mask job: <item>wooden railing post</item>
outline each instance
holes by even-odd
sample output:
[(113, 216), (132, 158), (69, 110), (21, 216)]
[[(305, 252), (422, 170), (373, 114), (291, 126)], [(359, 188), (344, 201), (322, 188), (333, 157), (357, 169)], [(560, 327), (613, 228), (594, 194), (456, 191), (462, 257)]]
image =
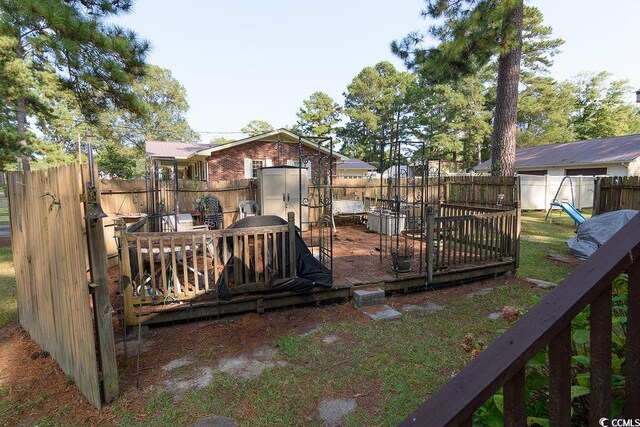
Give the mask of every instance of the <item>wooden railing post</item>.
[(628, 271), (627, 327), (627, 349), (625, 371), (625, 418), (634, 419), (640, 419), (640, 260), (634, 260)]
[(612, 287), (610, 282), (605, 289), (601, 292), (591, 304), (590, 313), (590, 350), (591, 360), (589, 408), (591, 426), (598, 426), (600, 418), (610, 416), (612, 395), (611, 386), (612, 312)]
[[(122, 238), (121, 249), (121, 262), (122, 286), (124, 294), (124, 305), (123, 307), (126, 326), (135, 324), (136, 319), (133, 307), (133, 285), (131, 268), (129, 250), (129, 244), (126, 231)], [(142, 276), (142, 271), (140, 271), (138, 275)]]
[(289, 243), (290, 265), (290, 277), (296, 277), (297, 273), (296, 268), (296, 248), (295, 239), (296, 235), (295, 222), (295, 216), (294, 212), (288, 212), (288, 223)]
[(427, 218), (426, 227), (427, 236), (426, 234), (427, 246), (426, 260), (427, 264), (426, 268), (427, 274), (427, 284), (432, 283), (433, 279), (434, 250), (439, 250), (439, 244), (434, 245), (434, 237), (435, 217), (434, 210), (432, 206), (427, 206)]
[(503, 389), (504, 407), (504, 423), (505, 427), (520, 427), (526, 425), (526, 416), (524, 396), (525, 396), (525, 370), (523, 366), (515, 373), (513, 377), (508, 380)]
[(567, 325), (551, 341), (549, 347), (549, 417), (550, 425), (555, 426), (567, 426), (571, 424), (571, 359), (572, 354), (571, 341), (571, 325)]

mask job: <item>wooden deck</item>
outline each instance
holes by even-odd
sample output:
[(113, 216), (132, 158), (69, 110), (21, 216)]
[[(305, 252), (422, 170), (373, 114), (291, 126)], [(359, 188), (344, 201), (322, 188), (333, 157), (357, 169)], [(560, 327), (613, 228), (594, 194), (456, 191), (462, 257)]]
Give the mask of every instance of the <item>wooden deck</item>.
[[(376, 287), (389, 291), (432, 288), (480, 278), (493, 276), (513, 270), (513, 260), (496, 260), (455, 266), (435, 272), (431, 282), (427, 284), (426, 261), (426, 243), (422, 245), (422, 269), (419, 256), (420, 246), (419, 241), (413, 242), (412, 247), (415, 255), (412, 261), (412, 270), (407, 273), (397, 273), (393, 271), (391, 254), (387, 248), (394, 247), (391, 241), (395, 236), (382, 236), (382, 245), (380, 234), (368, 231), (363, 224), (339, 226), (333, 236), (333, 288), (315, 287), (312, 293), (303, 295), (291, 292), (280, 292), (276, 293), (260, 292), (237, 294), (227, 301), (218, 299), (215, 293), (202, 294), (189, 301), (182, 301), (178, 304), (163, 304), (136, 308), (136, 317), (140, 314), (142, 323), (151, 324), (183, 320), (192, 318), (218, 316), (246, 312), (259, 312), (280, 307), (351, 298), (353, 291), (359, 288)], [(309, 235), (306, 231), (303, 236), (308, 243)]]

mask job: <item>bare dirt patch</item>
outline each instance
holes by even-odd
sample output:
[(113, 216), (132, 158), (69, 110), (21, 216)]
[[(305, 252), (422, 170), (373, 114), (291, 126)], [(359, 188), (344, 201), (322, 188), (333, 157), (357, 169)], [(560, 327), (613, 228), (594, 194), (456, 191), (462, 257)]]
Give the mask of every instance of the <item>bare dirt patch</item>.
[[(231, 317), (196, 321), (152, 328), (142, 336), (139, 371), (137, 367), (136, 342), (130, 338), (127, 344), (127, 358), (122, 350), (118, 355), (121, 395), (116, 403), (118, 410), (125, 409), (132, 412), (138, 422), (146, 418), (144, 405), (151, 389), (169, 388), (166, 380), (173, 379), (176, 390), (204, 386), (207, 379), (231, 360), (246, 359), (249, 365), (281, 364), (273, 346), (276, 338), (285, 335), (293, 336), (314, 333), (320, 325), (343, 322), (365, 324), (374, 322), (360, 312), (349, 302), (318, 307), (312, 306), (277, 310), (261, 314), (247, 314)], [(0, 330), (0, 404), (14, 409), (0, 417), (0, 425), (31, 425), (52, 414), (58, 414), (65, 424), (80, 424), (84, 425), (113, 424), (119, 419), (112, 404), (100, 410), (89, 405), (72, 381), (68, 379), (51, 357), (44, 353), (15, 322)], [(432, 291), (407, 294), (398, 293), (387, 297), (385, 303), (400, 311), (405, 305), (423, 305), (434, 304), (446, 306), (456, 299), (485, 288), (496, 288), (505, 284), (532, 287), (535, 286), (515, 277), (500, 277), (494, 279)], [(366, 408), (375, 404), (378, 387), (372, 378), (370, 395), (356, 397), (358, 408)], [(123, 340), (122, 330), (116, 332), (117, 340)], [(183, 359), (189, 362), (181, 366), (174, 361)], [(172, 369), (162, 369), (173, 362)], [(202, 382), (185, 383), (196, 379)], [(337, 333), (338, 340), (344, 338)]]

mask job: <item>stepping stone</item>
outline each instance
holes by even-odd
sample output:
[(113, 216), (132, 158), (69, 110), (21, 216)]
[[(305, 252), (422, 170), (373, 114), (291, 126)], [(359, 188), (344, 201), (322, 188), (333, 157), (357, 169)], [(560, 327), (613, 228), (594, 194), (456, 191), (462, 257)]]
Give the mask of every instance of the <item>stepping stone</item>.
[(337, 342), (339, 339), (339, 337), (335, 335), (329, 335), (322, 339), (323, 344), (324, 343), (327, 344), (331, 344)]
[(468, 298), (472, 298), (476, 296), (483, 295), (485, 295), (491, 292), (495, 288), (491, 287), (487, 287), (489, 288), (484, 288), (474, 292), (469, 293), (466, 297)]
[(406, 304), (402, 306), (402, 311), (420, 311), (426, 314), (432, 314), (436, 312), (445, 308), (444, 306), (435, 303), (429, 302), (421, 304)]
[(237, 425), (233, 419), (227, 417), (219, 416), (213, 416), (209, 417), (206, 417), (199, 420), (190, 426), (192, 427), (236, 427)]
[(367, 307), (360, 310), (375, 321), (386, 320), (392, 320), (400, 318), (402, 315), (401, 313), (387, 305), (381, 305), (383, 306)]
[(318, 409), (319, 415), (325, 426), (333, 426), (340, 425), (343, 418), (347, 415), (355, 410), (356, 406), (356, 401), (353, 399), (335, 399), (331, 400), (324, 400), (319, 404)]
[(493, 320), (496, 320), (501, 318), (502, 316), (502, 312), (496, 312), (489, 314), (488, 317)]
[(550, 282), (537, 279), (529, 278), (525, 279), (531, 283), (543, 289), (549, 289), (557, 286), (557, 284), (555, 283)]
[(374, 289), (370, 290), (358, 290), (354, 291), (354, 303), (355, 307), (359, 308), (371, 306), (384, 304), (385, 292), (381, 289)]
[(191, 362), (188, 359), (184, 358), (179, 358), (181, 359), (176, 359), (161, 367), (165, 371), (171, 371), (187, 365)]

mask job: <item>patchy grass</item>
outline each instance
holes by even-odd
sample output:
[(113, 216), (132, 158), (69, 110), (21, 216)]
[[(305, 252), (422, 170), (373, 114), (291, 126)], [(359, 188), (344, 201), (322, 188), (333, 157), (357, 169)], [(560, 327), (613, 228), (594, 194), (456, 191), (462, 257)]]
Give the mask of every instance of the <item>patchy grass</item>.
[(549, 220), (545, 220), (546, 212), (531, 211), (522, 213), (522, 237), (520, 249), (520, 266), (517, 276), (525, 278), (535, 278), (557, 283), (567, 276), (571, 270), (571, 266), (550, 262), (546, 256), (552, 252), (567, 254), (571, 253), (565, 241), (575, 235), (575, 225), (572, 219), (563, 213), (554, 212), (549, 216)]
[(0, 225), (10, 225), (9, 216), (9, 211), (8, 207), (0, 207)]
[(11, 248), (0, 248), (0, 328), (5, 326), (13, 320), (17, 313), (17, 294), (16, 289), (14, 265), (13, 265)]
[[(545, 291), (512, 283), (498, 288), (488, 293), (453, 299), (446, 308), (430, 315), (417, 312), (404, 313), (400, 320), (374, 323), (324, 323), (311, 335), (287, 335), (276, 338), (272, 344), (280, 351), (279, 358), (287, 364), (266, 370), (258, 377), (244, 382), (221, 373), (215, 373), (212, 383), (203, 389), (188, 391), (178, 403), (163, 389), (144, 392), (144, 415), (137, 413), (136, 418), (116, 404), (112, 409), (117, 425), (164, 425), (189, 424), (207, 415), (214, 414), (232, 417), (238, 424), (255, 426), (317, 424), (317, 406), (323, 399), (352, 398), (358, 402), (357, 410), (344, 420), (345, 425), (395, 425), (433, 393), (453, 374), (470, 360), (470, 355), (460, 347), (467, 332), (487, 343), (496, 338), (498, 329), (505, 327), (503, 320), (489, 320), (488, 314), (499, 311), (506, 305), (527, 309)], [(338, 337), (336, 341), (325, 342), (326, 336)]]
[[(444, 309), (429, 315), (419, 312), (407, 312), (397, 321), (371, 323), (351, 322), (321, 324), (312, 335), (285, 335), (275, 338), (272, 344), (279, 350), (279, 360), (286, 363), (266, 370), (256, 378), (244, 381), (216, 371), (211, 383), (205, 388), (189, 390), (178, 399), (160, 386), (142, 390), (136, 397), (142, 404), (138, 410), (130, 409), (130, 397), (123, 396), (111, 406), (104, 408), (107, 418), (119, 425), (184, 425), (213, 414), (231, 417), (240, 425), (279, 426), (318, 424), (317, 406), (323, 399), (350, 398), (357, 400), (357, 409), (344, 420), (344, 425), (395, 425), (431, 395), (470, 360), (471, 355), (463, 350), (462, 343), (466, 334), (472, 334), (476, 339), (488, 344), (497, 337), (499, 329), (506, 326), (502, 320), (490, 320), (487, 315), (508, 306), (524, 309), (530, 308), (545, 291), (534, 287), (521, 286), (505, 276), (506, 286), (468, 298), (463, 296), (449, 301)], [(569, 217), (554, 215), (552, 224), (544, 220), (545, 212), (530, 212), (523, 214), (523, 237), (519, 275), (553, 281), (562, 279), (571, 269), (548, 261), (545, 256), (550, 252), (568, 253), (565, 240), (573, 236), (575, 227)], [(16, 298), (14, 274), (10, 249), (0, 249), (0, 327), (5, 326), (16, 315)], [(31, 401), (22, 403), (11, 400), (7, 391), (0, 388), (0, 420), (15, 420), (47, 396), (39, 396)], [(70, 406), (63, 406), (60, 410), (38, 421), (40, 425), (64, 424)], [(206, 348), (202, 354), (213, 356), (216, 349)], [(328, 336), (338, 338), (325, 341)]]

